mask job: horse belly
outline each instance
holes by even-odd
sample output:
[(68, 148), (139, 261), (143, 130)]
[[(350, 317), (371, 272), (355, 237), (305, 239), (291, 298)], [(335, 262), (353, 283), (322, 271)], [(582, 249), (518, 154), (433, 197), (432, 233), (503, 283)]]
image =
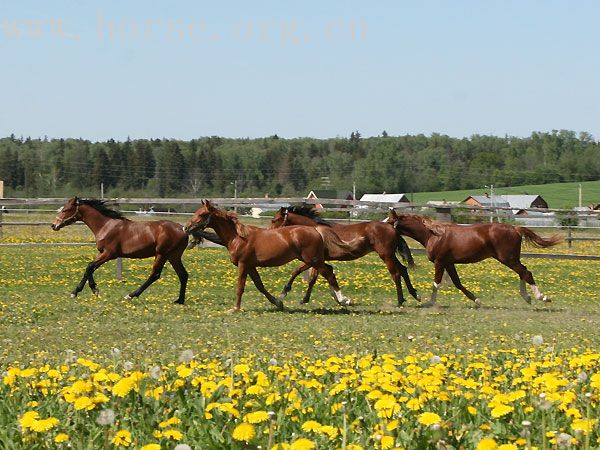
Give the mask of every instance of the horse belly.
[(272, 267), (279, 266), (298, 258), (297, 252), (289, 246), (278, 246), (275, 248), (264, 246), (258, 246), (255, 250), (255, 256), (257, 265), (263, 267)]
[(152, 234), (147, 231), (135, 234), (132, 237), (121, 242), (121, 252), (124, 257), (131, 258), (148, 258), (156, 255), (156, 243)]

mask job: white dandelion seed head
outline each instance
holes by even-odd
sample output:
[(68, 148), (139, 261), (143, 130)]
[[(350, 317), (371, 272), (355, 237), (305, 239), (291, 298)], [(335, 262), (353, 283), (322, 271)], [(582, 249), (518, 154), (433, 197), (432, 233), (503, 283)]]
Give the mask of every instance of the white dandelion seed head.
[(556, 435), (556, 441), (559, 448), (566, 448), (571, 447), (572, 441), (572, 436), (567, 433), (561, 432)]
[(587, 381), (588, 377), (587, 373), (585, 371), (581, 371), (578, 375), (577, 378), (578, 382), (583, 383), (586, 381)]
[(437, 355), (433, 355), (432, 357), (431, 355), (430, 362), (433, 366), (434, 365), (440, 364), (442, 360), (441, 361), (441, 357)]
[(191, 447), (189, 445), (185, 444), (179, 444), (174, 447), (174, 450), (191, 450)]
[(529, 427), (531, 426), (531, 422), (527, 420), (523, 420), (525, 421), (522, 421), (522, 426), (525, 427)]
[(126, 371), (131, 371), (133, 369), (134, 365), (131, 361), (125, 361), (123, 365), (123, 369)]
[(158, 366), (154, 366), (149, 369), (149, 373), (151, 377), (152, 378), (158, 380), (162, 377), (162, 371), (160, 367)]
[(108, 426), (113, 424), (116, 416), (114, 411), (111, 409), (105, 409), (101, 410), (96, 420), (96, 423), (102, 426)]
[(544, 349), (544, 351), (547, 353), (553, 353), (554, 351), (554, 346), (549, 346)]
[(116, 348), (112, 348), (110, 353), (113, 358), (119, 358), (121, 356), (121, 352), (118, 348), (114, 347)]
[(431, 430), (436, 431), (440, 430), (441, 428), (440, 424), (436, 423), (430, 426)]
[(227, 358), (229, 359), (226, 359), (224, 363), (225, 367), (229, 367), (232, 363), (232, 359), (231, 358)]
[(591, 400), (592, 394), (589, 392), (588, 392), (585, 394), (585, 398), (589, 400), (590, 398)]
[(540, 399), (543, 400), (546, 398), (547, 394), (545, 393), (540, 393), (539, 396)]
[(192, 350), (188, 349), (183, 351), (182, 351), (179, 357), (179, 361), (183, 363), (187, 363), (191, 362), (194, 358), (194, 354)]
[(379, 441), (381, 440), (383, 436), (381, 434), (377, 434), (376, 436), (375, 434), (375, 439)]
[(278, 364), (278, 363), (277, 359), (273, 358), (272, 357), (269, 361), (269, 366), (277, 366)]
[(544, 340), (542, 336), (540, 335), (534, 335), (532, 339), (532, 344), (535, 346), (539, 346), (543, 344), (544, 342)]
[(65, 364), (70, 364), (74, 363), (77, 359), (75, 351), (71, 350), (72, 349), (67, 349), (65, 352), (66, 356), (65, 357)]

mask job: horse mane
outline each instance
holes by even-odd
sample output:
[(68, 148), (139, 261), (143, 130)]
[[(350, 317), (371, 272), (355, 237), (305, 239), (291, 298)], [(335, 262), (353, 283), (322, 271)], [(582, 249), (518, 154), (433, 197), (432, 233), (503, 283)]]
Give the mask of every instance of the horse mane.
[(413, 214), (406, 214), (409, 216), (421, 222), (425, 228), (432, 232), (434, 235), (439, 236), (443, 235), (450, 224), (436, 221), (430, 218), (430, 217)]
[(86, 205), (90, 206), (95, 209), (102, 214), (110, 218), (124, 220), (129, 220), (120, 212), (112, 209), (106, 206), (106, 201), (97, 199), (79, 199), (78, 201), (80, 205)]
[(247, 238), (248, 234), (248, 227), (240, 222), (238, 215), (231, 211), (226, 211), (218, 210), (222, 215), (225, 218), (232, 221), (234, 224), (236, 229), (236, 233), (243, 239)]
[(290, 206), (286, 208), (288, 213), (292, 213), (306, 217), (316, 222), (317, 224), (327, 226), (331, 226), (331, 223), (327, 221), (320, 216), (318, 211), (314, 207), (308, 206)]

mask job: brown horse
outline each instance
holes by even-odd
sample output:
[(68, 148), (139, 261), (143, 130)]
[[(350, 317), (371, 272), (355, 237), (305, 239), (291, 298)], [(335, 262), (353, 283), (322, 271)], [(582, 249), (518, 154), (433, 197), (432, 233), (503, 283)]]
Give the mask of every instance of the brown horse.
[(249, 275), (257, 288), (267, 299), (279, 309), (283, 309), (283, 302), (272, 295), (266, 290), (256, 268), (280, 266), (298, 258), (310, 267), (314, 267), (329, 283), (334, 298), (342, 305), (346, 305), (350, 302), (341, 292), (333, 271), (332, 267), (324, 262), (325, 252), (334, 252), (337, 247), (343, 247), (347, 244), (342, 242), (335, 234), (325, 227), (313, 227), (297, 226), (270, 230), (242, 224), (234, 213), (217, 209), (208, 201), (202, 201), (202, 205), (183, 228), (189, 233), (211, 226), (223, 241), (229, 252), (232, 263), (238, 267), (238, 277), (235, 306), (232, 311), (239, 311), (247, 277)]
[[(373, 221), (351, 224), (339, 224), (323, 220), (312, 207), (283, 207), (273, 216), (271, 228), (277, 228), (290, 225), (325, 226), (329, 227), (341, 240), (355, 242), (355, 245), (348, 250), (327, 253), (324, 259), (329, 260), (348, 261), (357, 259), (371, 252), (375, 251), (384, 262), (396, 286), (398, 307), (404, 303), (401, 279), (405, 280), (409, 293), (416, 299), (421, 301), (412, 284), (406, 267), (402, 265), (396, 256), (397, 251), (412, 266), (413, 260), (409, 248), (402, 236), (389, 224), (377, 221)], [(284, 288), (281, 298), (285, 297), (291, 289), (294, 279), (310, 266), (304, 265), (297, 268)], [(307, 303), (318, 274), (314, 270), (310, 277), (307, 291), (302, 302)]]
[(179, 296), (175, 303), (184, 304), (188, 274), (182, 262), (182, 255), (188, 243), (188, 237), (181, 225), (170, 221), (156, 221), (136, 222), (126, 219), (122, 214), (107, 207), (104, 201), (91, 199), (80, 199), (73, 197), (60, 210), (52, 225), (52, 229), (56, 231), (77, 221), (83, 221), (95, 235), (97, 249), (100, 253), (95, 260), (88, 264), (83, 277), (71, 294), (73, 298), (82, 291), (87, 281), (92, 291), (98, 296), (99, 292), (93, 276), (94, 271), (103, 264), (118, 257), (141, 258), (155, 257), (152, 271), (148, 279), (136, 290), (124, 298), (129, 299), (137, 297), (154, 282), (159, 279), (164, 265), (168, 260), (179, 277), (180, 283)]
[(455, 264), (475, 263), (491, 257), (497, 260), (517, 273), (520, 278), (520, 293), (527, 303), (532, 303), (526, 289), (526, 283), (530, 285), (536, 299), (548, 302), (549, 298), (541, 292), (535, 283), (532, 273), (520, 261), (521, 246), (523, 239), (528, 243), (540, 248), (553, 246), (561, 242), (563, 238), (559, 235), (544, 239), (525, 227), (496, 223), (478, 224), (466, 226), (436, 222), (426, 217), (412, 214), (397, 214), (394, 210), (390, 210), (388, 221), (401, 233), (416, 240), (426, 248), (428, 259), (436, 266), (430, 305), (435, 304), (437, 293), (441, 285), (444, 270), (447, 272), (455, 286), (460, 290), (479, 307), (481, 302), (475, 295), (463, 286), (456, 270)]

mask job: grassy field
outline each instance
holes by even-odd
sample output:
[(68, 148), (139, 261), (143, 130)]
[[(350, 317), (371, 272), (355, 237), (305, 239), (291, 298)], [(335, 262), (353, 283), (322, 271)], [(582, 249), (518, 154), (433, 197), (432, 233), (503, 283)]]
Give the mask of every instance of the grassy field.
[[(234, 301), (236, 273), (224, 249), (195, 249), (185, 254), (185, 263), (191, 275), (186, 306), (173, 305), (178, 284), (171, 269), (140, 298), (130, 302), (122, 299), (146, 278), (152, 261), (124, 261), (124, 282), (114, 280), (115, 263), (106, 264), (95, 275), (102, 296), (94, 297), (88, 288), (75, 300), (68, 295), (95, 254), (92, 247), (0, 248), (0, 373), (0, 448), (173, 448), (184, 443), (192, 448), (346, 448), (469, 448), (557, 448), (566, 438), (573, 448), (599, 448), (600, 337), (597, 318), (600, 311), (600, 263), (535, 259), (525, 261), (544, 292), (553, 297), (553, 303), (528, 305), (519, 297), (517, 276), (493, 260), (458, 268), (464, 283), (480, 296), (484, 306), (478, 310), (452, 286), (443, 287), (436, 308), (421, 308), (409, 297), (404, 308), (395, 307), (393, 284), (383, 264), (373, 254), (358, 261), (334, 264), (344, 293), (353, 299), (356, 306), (339, 308), (320, 280), (309, 305), (299, 305), (305, 285), (300, 279), (286, 300), (286, 311), (276, 312), (249, 281), (240, 314), (227, 313)], [(87, 241), (91, 237), (85, 227), (70, 227), (58, 233), (33, 227), (10, 232), (2, 242), (45, 241), (56, 239)], [(432, 265), (419, 255), (410, 277), (423, 297), (428, 297), (433, 274)], [(293, 265), (260, 271), (267, 288), (275, 293), (282, 287)], [(576, 243), (575, 252), (600, 254), (598, 243)]]
[[(494, 189), (494, 195), (513, 194), (534, 194), (542, 196), (547, 202), (550, 208), (565, 208), (569, 209), (578, 206), (579, 184), (582, 186), (582, 205), (587, 206), (600, 203), (600, 180), (577, 183), (562, 183), (538, 185), (528, 185), (512, 187), (499, 187)], [(422, 192), (411, 194), (414, 203), (425, 203), (428, 201), (463, 201), (470, 195), (482, 195), (487, 191), (489, 194), (489, 189), (482, 186), (479, 190), (466, 190), (439, 192)]]

